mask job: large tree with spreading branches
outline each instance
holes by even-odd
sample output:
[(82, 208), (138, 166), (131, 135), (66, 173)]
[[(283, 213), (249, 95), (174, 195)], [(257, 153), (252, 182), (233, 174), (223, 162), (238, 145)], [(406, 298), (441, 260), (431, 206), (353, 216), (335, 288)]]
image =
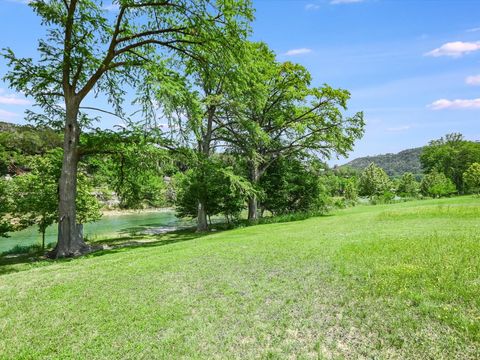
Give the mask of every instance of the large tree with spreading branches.
[(63, 129), (64, 135), (62, 168), (59, 183), (58, 242), (54, 253), (55, 257), (75, 256), (90, 250), (83, 239), (77, 221), (75, 200), (77, 191), (77, 180), (78, 164), (81, 154), (79, 143), (80, 134), (94, 119), (90, 114), (94, 107), (85, 105), (85, 101), (100, 94), (105, 96), (113, 109), (97, 109), (124, 118), (123, 101), (130, 96), (135, 96), (144, 116), (154, 115), (151, 105), (150, 88), (144, 80), (149, 74), (149, 69), (165, 66), (165, 59), (175, 54), (196, 58), (195, 48), (200, 44), (207, 47), (212, 43), (221, 43), (227, 34), (242, 34), (251, 19), (250, 0), (120, 0), (114, 3), (117, 7), (113, 13), (106, 10), (101, 1), (87, 0), (34, 0), (28, 4), (40, 18), (46, 29), (46, 36), (38, 42), (38, 58), (20, 58), (10, 49), (4, 49), (3, 56), (7, 59), (10, 70), (5, 78), (13, 88), (32, 98), (41, 111), (27, 113), (29, 119)]
[[(245, 52), (246, 60), (241, 63), (247, 68), (241, 72), (247, 75), (241, 96), (232, 102), (224, 116), (222, 131), (215, 139), (228, 144), (247, 161), (250, 181), (255, 185), (270, 165), (280, 158), (302, 153), (309, 153), (326, 159), (334, 154), (345, 155), (353, 148), (354, 142), (362, 136), (364, 127), (363, 113), (359, 112), (349, 116), (344, 115), (351, 94), (346, 90), (333, 88), (329, 86), (313, 87), (311, 75), (303, 66), (289, 62), (281, 63), (276, 60), (274, 54), (264, 43), (249, 43)], [(258, 212), (257, 196), (253, 194), (249, 199), (248, 218), (253, 221), (257, 220)]]

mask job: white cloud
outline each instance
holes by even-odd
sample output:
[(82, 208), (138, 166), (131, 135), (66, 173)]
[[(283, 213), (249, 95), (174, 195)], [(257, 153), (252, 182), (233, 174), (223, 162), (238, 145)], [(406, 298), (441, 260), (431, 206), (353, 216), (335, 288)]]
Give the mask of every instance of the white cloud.
[(288, 56), (293, 56), (298, 55), (307, 54), (312, 52), (312, 50), (308, 48), (300, 48), (296, 49), (293, 49), (289, 50), (284, 54)]
[(465, 80), (466, 84), (471, 85), (480, 85), (480, 75), (476, 75), (474, 76), (468, 76)]
[(0, 104), (7, 105), (28, 105), (32, 103), (28, 100), (24, 98), (22, 98), (15, 94), (7, 94), (5, 90), (5, 89), (0, 88)]
[(403, 126), (387, 128), (386, 130), (389, 132), (400, 132), (408, 130), (412, 128), (412, 126), (410, 125), (405, 125)]
[(454, 100), (442, 99), (435, 101), (431, 104), (428, 107), (434, 110), (453, 109), (480, 109), (480, 98), (475, 99), (456, 99)]
[(33, 0), (8, 0), (6, 1), (19, 3), (26, 4), (27, 4), (31, 2)]
[(472, 28), (465, 31), (467, 32), (478, 32), (480, 31), (480, 27), (475, 27), (477, 28)]
[(114, 12), (119, 11), (119, 5), (117, 4), (111, 4), (103, 6), (103, 8), (104, 10)]
[(12, 95), (9, 95), (5, 96), (0, 96), (0, 104), (5, 105), (27, 105), (31, 104), (31, 102), (25, 99), (18, 98)]
[(331, 0), (330, 3), (330, 4), (335, 5), (340, 4), (344, 4), (357, 3), (365, 1), (366, 0)]
[(314, 11), (320, 9), (321, 6), (317, 4), (314, 4), (310, 3), (305, 6), (305, 9), (308, 11)]
[(467, 42), (458, 41), (454, 42), (444, 43), (442, 46), (431, 51), (425, 54), (425, 56), (429, 56), (438, 57), (442, 56), (459, 57), (466, 54), (480, 50), (480, 41), (476, 42)]
[(19, 116), (19, 114), (8, 111), (1, 109), (0, 110), (0, 119), (3, 120), (8, 120)]

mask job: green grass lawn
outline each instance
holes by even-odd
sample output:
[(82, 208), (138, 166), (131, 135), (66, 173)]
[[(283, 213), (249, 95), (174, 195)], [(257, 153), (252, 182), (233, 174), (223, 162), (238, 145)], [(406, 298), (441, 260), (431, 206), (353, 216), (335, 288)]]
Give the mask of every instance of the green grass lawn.
[(321, 359), (325, 358), (480, 359), (480, 198), (463, 197), (449, 199), (417, 201), (392, 205), (362, 206), (339, 211), (331, 215), (296, 222), (255, 226), (201, 236), (185, 233), (165, 235), (139, 246), (119, 248), (68, 261), (57, 262), (7, 263), (0, 267), (0, 359), (82, 359), (275, 358)]

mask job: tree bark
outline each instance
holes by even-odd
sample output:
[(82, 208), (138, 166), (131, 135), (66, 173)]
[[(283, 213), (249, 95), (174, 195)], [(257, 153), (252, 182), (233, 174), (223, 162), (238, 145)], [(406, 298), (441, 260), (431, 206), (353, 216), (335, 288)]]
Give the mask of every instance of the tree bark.
[(254, 222), (258, 221), (258, 204), (257, 197), (254, 195), (252, 195), (248, 200), (248, 219), (250, 222)]
[(76, 222), (76, 203), (77, 183), (78, 161), (78, 149), (80, 132), (80, 128), (77, 120), (79, 109), (79, 104), (77, 100), (66, 100), (66, 120), (64, 132), (63, 156), (63, 160), (59, 185), (59, 209), (58, 232), (58, 241), (53, 254), (54, 258), (77, 256), (85, 253), (89, 251), (89, 247), (84, 241)]
[[(210, 156), (210, 149), (213, 127), (213, 123), (215, 111), (215, 106), (210, 106), (207, 111), (207, 121), (206, 128), (202, 133), (202, 137), (199, 144), (198, 150), (204, 160), (208, 160)], [(198, 200), (197, 223), (197, 232), (204, 232), (208, 231), (209, 226), (208, 225), (206, 207), (205, 194), (202, 194)], [(207, 186), (203, 187), (206, 191)], [(200, 171), (204, 171), (201, 168)]]
[(205, 204), (200, 200), (201, 201), (198, 201), (197, 222), (197, 232), (203, 232), (208, 231), (207, 213), (206, 212)]
[[(258, 221), (258, 201), (257, 196), (254, 194), (249, 197), (248, 202), (248, 222), (254, 222)], [(260, 176), (258, 167), (252, 160), (249, 164), (249, 179), (254, 186), (257, 186)]]

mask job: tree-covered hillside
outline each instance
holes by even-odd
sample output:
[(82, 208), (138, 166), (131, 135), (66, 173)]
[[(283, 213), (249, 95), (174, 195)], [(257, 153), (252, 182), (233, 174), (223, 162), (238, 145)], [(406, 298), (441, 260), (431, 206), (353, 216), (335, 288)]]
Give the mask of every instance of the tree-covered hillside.
[(361, 171), (367, 167), (372, 162), (384, 169), (389, 176), (397, 177), (407, 172), (417, 175), (422, 173), (420, 158), (423, 147), (408, 149), (395, 154), (387, 154), (357, 158), (344, 165)]
[(49, 128), (27, 125), (18, 125), (0, 121), (0, 177), (8, 174), (12, 175), (23, 171), (27, 163), (27, 156), (42, 155), (48, 151), (61, 146), (62, 142), (62, 135)]

